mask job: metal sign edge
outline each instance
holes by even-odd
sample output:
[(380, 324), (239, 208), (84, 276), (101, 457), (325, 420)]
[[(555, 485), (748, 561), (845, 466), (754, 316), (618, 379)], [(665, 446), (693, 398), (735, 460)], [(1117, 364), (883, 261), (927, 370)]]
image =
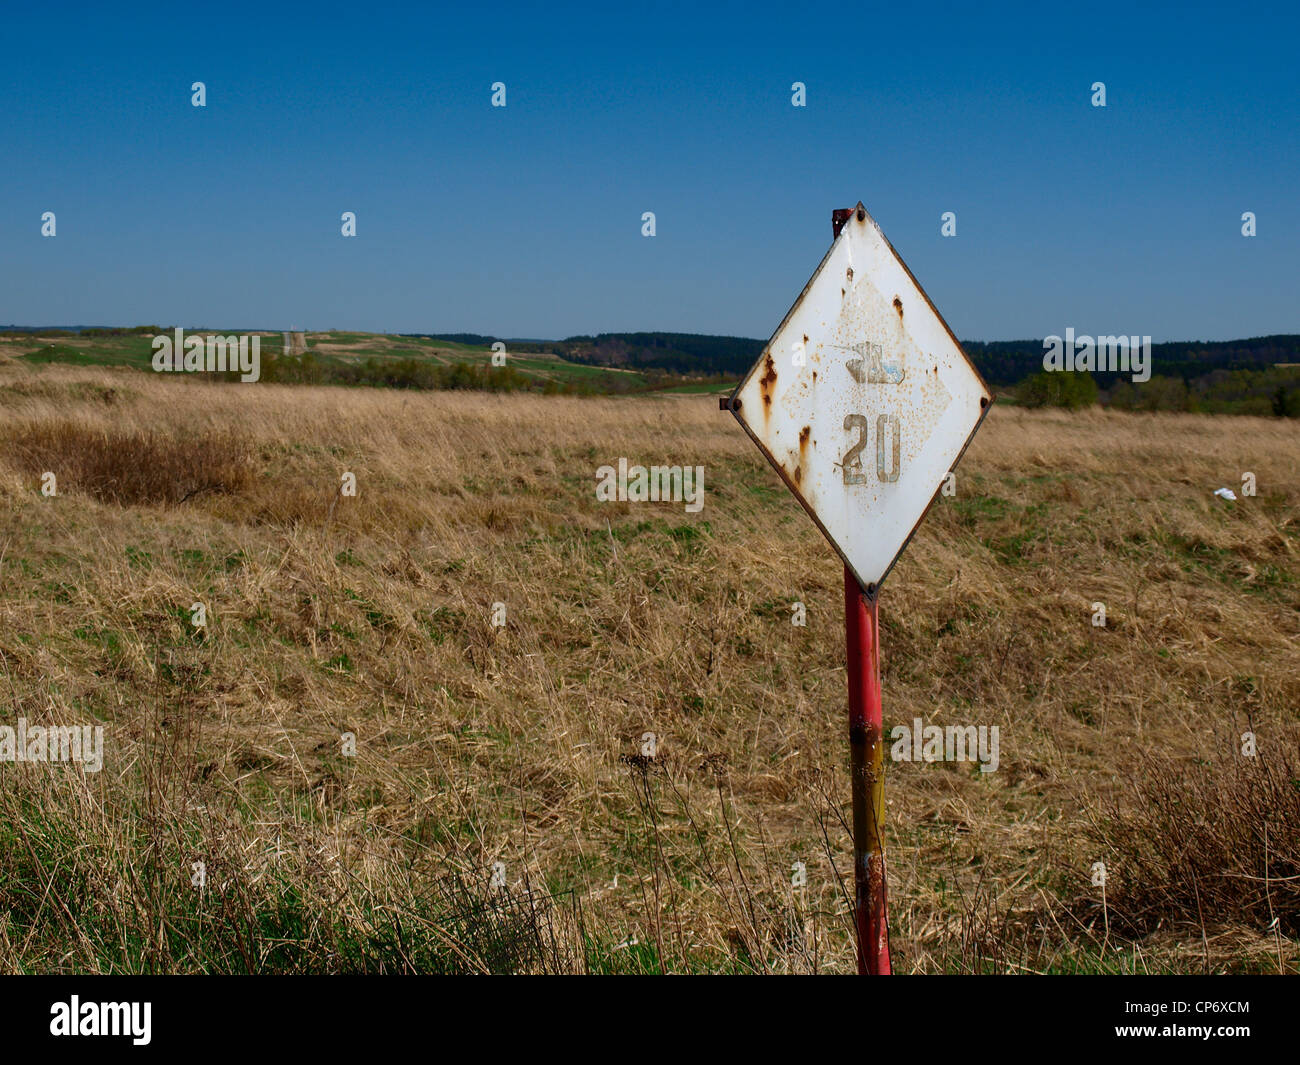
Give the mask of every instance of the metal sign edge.
[[(853, 576), (868, 599), (876, 599), (882, 585), (908, 546), (942, 490), (942, 482), (938, 485), (922, 513), (878, 580), (874, 582), (865, 581), (767, 447), (750, 428), (737, 406), (738, 397), (770, 352), (772, 343), (784, 328), (818, 278), (840, 241), (846, 239), (847, 224), (830, 246), (814, 272), (764, 346), (757, 359), (733, 391), (727, 403), (727, 409), (770, 464)], [(862, 221), (871, 224), (947, 333), (983, 391), (985, 399), (980, 415), (948, 471), (953, 472), (965, 454), (992, 407), (996, 398), (944, 318), (901, 256), (862, 202), (858, 202), (852, 213), (862, 212)]]

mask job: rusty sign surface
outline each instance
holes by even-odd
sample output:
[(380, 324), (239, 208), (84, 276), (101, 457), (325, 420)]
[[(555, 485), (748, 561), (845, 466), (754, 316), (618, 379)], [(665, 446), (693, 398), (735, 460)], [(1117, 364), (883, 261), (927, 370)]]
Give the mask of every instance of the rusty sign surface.
[(850, 215), (813, 276), (727, 405), (837, 550), (862, 587), (874, 596), (990, 408), (992, 396), (945, 322), (861, 203)]

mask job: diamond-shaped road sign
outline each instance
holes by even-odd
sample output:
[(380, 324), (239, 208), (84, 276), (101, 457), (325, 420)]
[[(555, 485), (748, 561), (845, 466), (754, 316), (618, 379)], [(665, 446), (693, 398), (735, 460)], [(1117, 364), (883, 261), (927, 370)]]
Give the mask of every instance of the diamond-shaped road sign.
[(807, 285), (727, 405), (831, 542), (866, 592), (874, 595), (964, 451), (991, 405), (991, 394), (945, 322), (860, 202)]

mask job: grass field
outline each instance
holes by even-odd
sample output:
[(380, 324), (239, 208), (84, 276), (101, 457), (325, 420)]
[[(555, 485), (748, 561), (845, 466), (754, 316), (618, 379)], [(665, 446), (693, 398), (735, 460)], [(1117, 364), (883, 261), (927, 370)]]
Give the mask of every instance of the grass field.
[[(8, 361), (39, 365), (53, 363), (76, 366), (126, 367), (150, 371), (153, 354), (152, 335), (83, 335), (65, 333), (0, 335), (0, 363)], [(445, 340), (384, 334), (332, 332), (306, 333), (306, 341), (314, 356), (328, 364), (414, 360), (440, 365), (463, 363), (488, 365), (494, 350)], [(635, 370), (573, 363), (552, 354), (512, 353), (506, 350), (507, 363), (527, 381), (540, 385), (550, 382), (585, 392), (610, 392), (648, 390), (653, 385), (646, 375)], [(262, 357), (278, 357), (283, 351), (282, 333), (260, 333)], [(721, 385), (687, 382), (663, 390), (719, 392)], [(190, 329), (186, 335), (226, 334), (239, 331), (215, 329)]]
[[(0, 361), (0, 723), (103, 724), (104, 768), (0, 761), (0, 971), (851, 971), (841, 564), (729, 415), (709, 396), (582, 398), (217, 384), (11, 357)], [(885, 722), (999, 726), (1000, 766), (989, 774), (968, 763), (894, 763), (886, 781), (893, 962), (897, 972), (1297, 971), (1300, 933), (1300, 435), (1282, 419), (1027, 411), (997, 407), (886, 585), (881, 599)], [(628, 461), (705, 467), (706, 506), (597, 502), (596, 469)], [(806, 605), (806, 627), (791, 624), (793, 603)]]

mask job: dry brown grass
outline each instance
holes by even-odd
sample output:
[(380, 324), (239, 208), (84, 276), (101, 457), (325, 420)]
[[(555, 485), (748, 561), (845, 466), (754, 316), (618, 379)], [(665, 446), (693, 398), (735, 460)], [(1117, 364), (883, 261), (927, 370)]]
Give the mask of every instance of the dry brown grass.
[(110, 426), (91, 427), (75, 421), (66, 420), (12, 425), (0, 445), (12, 467), (28, 478), (40, 480), (46, 471), (57, 471), (55, 489), (62, 478), (63, 490), (88, 494), (103, 502), (123, 504), (182, 503), (204, 492), (235, 493), (246, 487), (251, 479), (252, 458), (247, 441), (227, 438), (211, 431), (195, 434), (160, 433), (153, 430), (123, 430)]
[[(37, 800), (6, 787), (0, 821), (29, 825), (52, 803), (78, 840), (112, 840), (104, 885), (82, 870), (120, 944), (108, 953), (91, 927), (75, 931), (48, 900), (0, 927), (0, 964), (7, 968), (99, 968), (140, 964), (111, 902), (151, 860), (137, 842), (142, 809), (172, 827), (168, 869), (200, 856), (257, 884), (333, 884), (310, 913), (347, 912), (353, 933), (451, 873), (484, 886), (493, 862), (504, 862), (512, 891), (578, 900), (549, 968), (835, 970), (851, 969), (852, 945), (843, 907), (847, 852), (841, 580), (837, 559), (731, 419), (709, 398), (580, 399), (196, 384), (127, 372), (0, 367), (0, 440), (70, 423), (88, 439), (203, 440), (245, 460), (246, 477), (223, 492), (149, 494), (127, 506), (59, 474), (60, 496), (41, 498), (32, 462), (9, 444), (0, 461), (0, 699), (29, 720), (106, 723), (106, 770), (97, 776), (0, 764), (0, 782), (50, 775)], [(1296, 557), (1300, 446), (1294, 424), (1260, 419), (1027, 412), (996, 408), (962, 464), (956, 498), (940, 500), (883, 590), (885, 721), (999, 725), (1002, 768), (988, 775), (955, 764), (894, 764), (887, 782), (894, 950), (900, 971), (1203, 968), (1295, 968), (1296, 947), (1250, 909), (1189, 915), (1176, 909), (1156, 931), (1109, 936), (1080, 910), (1093, 862), (1104, 859), (1118, 880), (1143, 859), (1088, 837), (1100, 809), (1143, 801), (1130, 780), (1152, 754), (1184, 767), (1229, 757), (1248, 728), (1267, 751), (1294, 745), (1300, 694), (1300, 570)], [(695, 516), (678, 504), (598, 504), (594, 470), (619, 459), (705, 466), (706, 508)], [(1260, 495), (1225, 505), (1210, 493), (1254, 471)], [(191, 953), (154, 943), (154, 967), (201, 968)], [(325, 938), (302, 965), (349, 967)], [(635, 758), (645, 731), (661, 737), (655, 762)], [(188, 609), (208, 604), (208, 631), (194, 634)], [(194, 829), (211, 810), (223, 810), (220, 832)], [(789, 624), (793, 600), (807, 604), (807, 628)], [(357, 734), (357, 757), (340, 756), (340, 733)], [(356, 473), (358, 496), (339, 496), (342, 473)], [(808, 886), (791, 889), (793, 862), (806, 863)], [(1106, 603), (1108, 627), (1091, 626), (1092, 602)], [(503, 630), (489, 622), (496, 601), (509, 610)]]
[(1148, 934), (1164, 927), (1203, 923), (1206, 915), (1290, 937), (1300, 936), (1300, 762), (1294, 750), (1272, 747), (1248, 759), (1226, 752), (1207, 764), (1187, 764), (1162, 755), (1152, 755), (1132, 773), (1124, 791), (1093, 811), (1087, 835), (1103, 857), (1118, 856), (1121, 875), (1107, 879), (1104, 899), (1089, 898), (1081, 909), (1087, 920), (1132, 935)]

